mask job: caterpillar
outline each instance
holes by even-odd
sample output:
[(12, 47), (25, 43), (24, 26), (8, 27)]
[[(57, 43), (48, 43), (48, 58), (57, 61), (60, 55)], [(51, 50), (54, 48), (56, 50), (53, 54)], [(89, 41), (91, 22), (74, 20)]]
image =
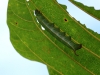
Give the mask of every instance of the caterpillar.
[(40, 11), (36, 9), (35, 12), (36, 18), (41, 25), (54, 37), (66, 46), (73, 50), (75, 54), (75, 55), (79, 56), (76, 54), (76, 50), (81, 49), (82, 48), (82, 44), (78, 44), (74, 43), (71, 39), (71, 36), (66, 36), (66, 33), (65, 32), (61, 32), (60, 30), (61, 29), (56, 27), (55, 28), (54, 23), (50, 23), (43, 15)]

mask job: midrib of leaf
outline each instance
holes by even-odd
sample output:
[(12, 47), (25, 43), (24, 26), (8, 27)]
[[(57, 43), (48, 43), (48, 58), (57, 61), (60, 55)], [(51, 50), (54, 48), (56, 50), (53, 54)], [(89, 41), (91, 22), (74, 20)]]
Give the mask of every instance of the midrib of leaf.
[[(80, 9), (88, 14), (94, 18), (100, 21), (100, 18), (96, 17), (95, 14), (92, 14), (90, 13), (86, 10), (85, 10), (76, 4), (71, 0), (69, 0), (69, 1)], [(95, 13), (97, 10), (94, 9)], [(82, 3), (81, 4), (85, 7)], [(75, 0), (75, 2), (76, 2), (76, 1)], [(88, 6), (88, 8), (89, 8), (89, 7)]]
[[(32, 17), (33, 21), (38, 29), (42, 32), (42, 34), (48, 38), (48, 40), (52, 41), (50, 39), (50, 38), (45, 35), (45, 34), (39, 27), (36, 23), (32, 14), (29, 7), (28, 7), (26, 2), (25, 2), (28, 9)], [(44, 61), (42, 59), (41, 57), (41, 59), (47, 66), (48, 66), (54, 70), (58, 73), (62, 75), (63, 75), (63, 74), (48, 64)], [(35, 7), (36, 7), (36, 6), (35, 5)], [(32, 51), (32, 50), (31, 49), (31, 51)], [(38, 55), (37, 54), (37, 56), (38, 56)]]
[[(34, 20), (34, 16), (33, 18), (31, 11), (30, 12), (30, 8), (28, 8), (28, 5), (27, 7), (29, 10), (35, 24), (44, 36), (46, 36), (50, 42), (51, 42), (60, 50), (67, 56), (75, 62), (84, 69), (90, 73), (90, 74), (95, 75), (95, 74), (85, 67), (75, 60), (69, 55), (62, 50), (64, 49), (58, 48), (60, 47), (56, 45), (55, 42), (50, 39), (38, 26)], [(36, 8), (39, 9), (39, 8), (35, 6), (35, 4), (31, 1)], [(46, 16), (42, 13), (46, 18), (47, 19), (51, 22)], [(27, 6), (27, 3), (26, 4)], [(68, 35), (68, 34), (67, 33), (67, 35)], [(73, 39), (73, 38), (72, 37), (72, 39)], [(74, 39), (74, 41), (75, 41), (75, 40)]]

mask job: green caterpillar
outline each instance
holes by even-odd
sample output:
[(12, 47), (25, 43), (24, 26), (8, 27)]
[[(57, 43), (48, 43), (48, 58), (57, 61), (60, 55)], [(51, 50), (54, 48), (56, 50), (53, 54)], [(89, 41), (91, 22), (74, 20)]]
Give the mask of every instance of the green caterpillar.
[(73, 50), (75, 54), (76, 55), (77, 55), (76, 53), (76, 49), (77, 50), (79, 49), (82, 48), (82, 44), (77, 44), (72, 41), (70, 36), (66, 36), (66, 33), (65, 32), (61, 32), (60, 30), (61, 29), (56, 27), (55, 28), (54, 23), (50, 23), (43, 15), (40, 11), (36, 9), (35, 12), (36, 17), (38, 21), (50, 34), (62, 43), (66, 46)]

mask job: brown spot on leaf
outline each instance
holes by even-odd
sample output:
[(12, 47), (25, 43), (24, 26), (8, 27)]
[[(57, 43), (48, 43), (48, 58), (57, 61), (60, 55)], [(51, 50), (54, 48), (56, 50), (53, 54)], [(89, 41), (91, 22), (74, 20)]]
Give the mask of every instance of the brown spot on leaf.
[(17, 25), (17, 22), (16, 23)]

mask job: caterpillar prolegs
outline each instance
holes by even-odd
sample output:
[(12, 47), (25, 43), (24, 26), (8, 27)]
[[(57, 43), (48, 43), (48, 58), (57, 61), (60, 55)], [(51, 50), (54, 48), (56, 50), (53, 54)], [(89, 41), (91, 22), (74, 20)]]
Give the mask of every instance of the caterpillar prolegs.
[(59, 41), (64, 44), (64, 45), (68, 47), (74, 51), (75, 55), (78, 55), (76, 54), (76, 50), (77, 50), (82, 48), (82, 44), (78, 44), (74, 43), (71, 39), (71, 36), (66, 36), (66, 33), (65, 32), (61, 32), (60, 30), (61, 29), (56, 27), (55, 28), (54, 23), (50, 23), (43, 15), (40, 11), (36, 9), (35, 12), (36, 17), (38, 21), (49, 33)]

